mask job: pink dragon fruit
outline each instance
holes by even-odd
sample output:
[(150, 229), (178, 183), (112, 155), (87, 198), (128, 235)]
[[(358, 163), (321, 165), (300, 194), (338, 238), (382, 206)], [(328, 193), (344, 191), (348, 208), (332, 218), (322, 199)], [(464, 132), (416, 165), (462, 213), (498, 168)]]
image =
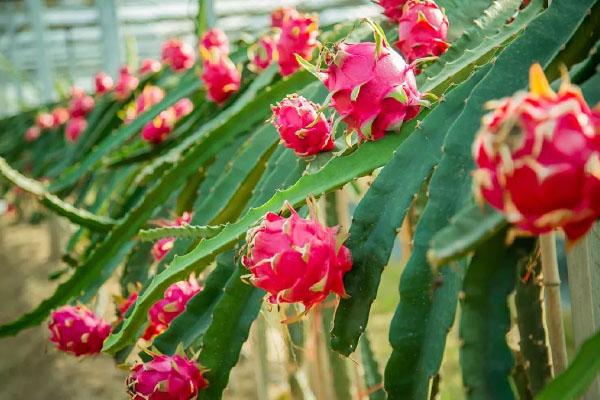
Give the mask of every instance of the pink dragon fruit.
[(288, 15), (292, 18), (296, 18), (298, 16), (298, 12), (296, 9), (289, 7), (280, 7), (275, 10), (271, 15), (271, 26), (274, 28), (282, 28), (284, 18)]
[(165, 95), (164, 90), (157, 86), (151, 85), (146, 85), (142, 91), (142, 92), (137, 98), (135, 102), (135, 108), (127, 109), (125, 118), (125, 122), (128, 123), (155, 105), (162, 101)]
[(286, 218), (274, 213), (267, 213), (260, 225), (248, 231), (246, 240), (247, 250), (242, 262), (251, 272), (250, 282), (256, 286), (265, 290), (270, 294), (269, 301), (273, 304), (302, 302), (307, 310), (317, 303), (323, 301), (331, 291), (341, 296), (346, 296), (343, 281), (343, 275), (352, 268), (351, 253), (345, 246), (338, 245), (336, 238), (337, 228), (328, 228), (313, 220), (301, 218), (292, 207), (287, 204), (292, 216)]
[(199, 46), (200, 54), (204, 60), (210, 58), (212, 53), (216, 52), (218, 56), (218, 54), (229, 55), (230, 50), (229, 45), (229, 41), (227, 35), (221, 29), (217, 28), (212, 28), (205, 32), (201, 38), (199, 42)]
[(149, 340), (166, 330), (171, 322), (184, 311), (187, 304), (191, 298), (201, 291), (201, 288), (194, 277), (190, 277), (189, 281), (181, 281), (171, 285), (165, 292), (163, 298), (152, 305), (148, 313), (149, 325), (144, 333), (144, 339)]
[(357, 132), (362, 140), (378, 140), (384, 137), (386, 131), (397, 129), (402, 123), (415, 117), (418, 113), (423, 102), (417, 87), (413, 70), (399, 54), (383, 43), (378, 54), (376, 44), (369, 42), (355, 44), (342, 43), (325, 73), (324, 84), (332, 95), (332, 105), (347, 124), (348, 128)]
[(129, 396), (133, 400), (187, 400), (196, 399), (199, 391), (207, 387), (208, 383), (204, 377), (201, 371), (194, 361), (188, 359), (183, 356), (177, 355), (170, 356), (166, 355), (154, 355), (152, 360), (143, 364), (138, 364), (133, 367), (126, 381)]
[(252, 72), (258, 73), (270, 66), (274, 59), (276, 59), (276, 45), (274, 39), (270, 36), (262, 36), (255, 45), (249, 48), (249, 58), (251, 61), (249, 68)]
[(61, 126), (66, 123), (69, 119), (70, 114), (69, 113), (68, 109), (67, 109), (63, 107), (57, 107), (52, 110), (53, 124), (52, 128), (57, 128)]
[(402, 15), (403, 7), (407, 0), (380, 0), (376, 2), (384, 9), (384, 15), (393, 21), (398, 22)]
[(331, 129), (331, 125), (320, 110), (320, 106), (296, 94), (288, 96), (278, 104), (272, 107), (273, 113), (272, 123), (278, 131), (285, 147), (292, 149), (297, 155), (302, 156), (314, 155), (320, 152), (333, 150), (334, 144), (334, 140)]
[(139, 70), (139, 74), (142, 75), (150, 74), (158, 72), (161, 70), (161, 63), (155, 60), (147, 58), (147, 59), (142, 60)]
[(66, 305), (52, 313), (48, 325), (51, 335), (50, 340), (55, 343), (59, 350), (71, 353), (76, 356), (100, 353), (104, 341), (112, 331), (110, 325), (97, 316), (91, 311), (83, 306), (70, 306)]
[(241, 77), (241, 73), (227, 55), (214, 55), (204, 61), (201, 78), (207, 89), (207, 99), (218, 104), (222, 104), (240, 89)]
[(65, 136), (68, 142), (76, 142), (82, 133), (83, 133), (87, 126), (87, 121), (82, 117), (77, 117), (75, 118), (71, 118), (68, 122), (65, 128)]
[(154, 144), (158, 144), (165, 140), (168, 135), (170, 134), (174, 127), (176, 122), (176, 117), (172, 108), (168, 108), (164, 110), (157, 116), (143, 127), (141, 132), (141, 136), (144, 141)]
[(122, 299), (120, 303), (118, 303), (117, 309), (117, 313), (119, 320), (123, 319), (128, 310), (134, 305), (137, 300), (139, 295), (137, 291), (133, 291), (126, 299)]
[(173, 109), (175, 113), (176, 119), (180, 119), (188, 115), (193, 111), (194, 107), (194, 105), (190, 99), (186, 98), (183, 98), (179, 100), (173, 105)]
[(284, 13), (281, 28), (277, 42), (277, 50), (279, 67), (282, 76), (287, 76), (292, 74), (300, 68), (295, 55), (298, 55), (306, 60), (311, 60), (313, 51), (317, 47), (318, 24), (317, 17), (313, 15), (293, 13)]
[(126, 66), (122, 66), (119, 72), (119, 79), (114, 89), (115, 95), (118, 101), (122, 101), (126, 100), (130, 97), (132, 92), (136, 89), (139, 83), (139, 79), (131, 74), (130, 69)]
[(42, 112), (37, 115), (36, 120), (36, 125), (42, 130), (50, 129), (53, 127), (54, 123), (54, 119), (52, 114), (48, 112)]
[(194, 64), (195, 60), (193, 48), (189, 44), (185, 43), (178, 39), (168, 39), (162, 46), (161, 61), (170, 66), (173, 71), (180, 72), (191, 68)]
[[(151, 251), (153, 256), (156, 261), (161, 261), (169, 252), (173, 247), (174, 241), (175, 243), (175, 238), (171, 237), (167, 237), (159, 240), (155, 243)], [(192, 219), (192, 213), (187, 211), (182, 213), (182, 215), (178, 217), (173, 221), (162, 221), (158, 224), (161, 226), (182, 226), (190, 224)]]
[(75, 87), (71, 87), (71, 99), (69, 105), (69, 113), (71, 118), (75, 118), (84, 117), (94, 108), (95, 103), (93, 97), (87, 95), (82, 89)]
[(447, 18), (443, 10), (439, 8), (435, 2), (431, 0), (408, 0), (403, 8), (402, 15), (399, 21), (399, 38), (396, 44), (397, 47), (410, 63), (416, 60), (432, 56), (440, 56), (448, 49), (449, 45), (446, 41), (449, 23)]
[(95, 89), (97, 95), (102, 95), (108, 92), (113, 88), (114, 84), (113, 80), (110, 76), (103, 72), (98, 72), (95, 76)]
[(31, 126), (26, 130), (25, 135), (25, 140), (28, 142), (32, 142), (36, 140), (40, 137), (41, 133), (41, 129), (37, 126)]
[(478, 168), (474, 173), (474, 188), (477, 199), (484, 199), (490, 204), (504, 213), (508, 221), (516, 225), (516, 233), (539, 234), (561, 227), (570, 241), (575, 241), (587, 232), (593, 223), (600, 215), (600, 113), (591, 110), (583, 98), (579, 89), (565, 80), (558, 93), (552, 91), (540, 66), (536, 64), (530, 70), (530, 93), (520, 92), (511, 97), (488, 103), (493, 111), (484, 116), (481, 129), (473, 145), (474, 157)]

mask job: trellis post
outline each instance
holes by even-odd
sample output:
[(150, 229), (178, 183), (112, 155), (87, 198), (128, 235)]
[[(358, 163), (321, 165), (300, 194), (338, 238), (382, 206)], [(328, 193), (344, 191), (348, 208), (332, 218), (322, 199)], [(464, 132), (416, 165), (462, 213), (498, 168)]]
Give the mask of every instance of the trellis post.
[(124, 49), (123, 49), (118, 18), (116, 0), (97, 0), (96, 3), (98, 9), (101, 28), (102, 32), (104, 68), (106, 72), (116, 77), (118, 70), (124, 59)]
[(38, 78), (42, 85), (41, 90), (42, 90), (41, 97), (45, 102), (51, 102), (54, 98), (54, 94), (51, 61), (48, 55), (44, 36), (45, 28), (45, 22), (43, 18), (44, 7), (41, 0), (26, 0), (27, 7), (29, 12), (31, 27), (33, 33), (37, 56), (36, 58)]

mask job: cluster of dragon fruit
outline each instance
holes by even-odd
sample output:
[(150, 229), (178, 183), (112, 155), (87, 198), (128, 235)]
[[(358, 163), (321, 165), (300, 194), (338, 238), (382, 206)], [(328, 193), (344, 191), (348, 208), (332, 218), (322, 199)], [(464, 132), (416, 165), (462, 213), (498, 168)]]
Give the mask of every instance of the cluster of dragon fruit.
[[(385, 16), (398, 25), (398, 40), (393, 47), (375, 27), (375, 41), (358, 43), (341, 42), (333, 50), (319, 49), (317, 16), (282, 7), (272, 14), (272, 30), (249, 49), (250, 71), (258, 74), (276, 62), (283, 78), (307, 66), (318, 51), (326, 53), (326, 67), (313, 66), (330, 94), (328, 104), (316, 104), (297, 94), (290, 94), (273, 107), (272, 123), (279, 133), (282, 143), (303, 158), (336, 148), (335, 118), (344, 122), (347, 135), (355, 134), (357, 147), (381, 139), (418, 115), (422, 106), (427, 104), (417, 86), (416, 80), (422, 60), (430, 60), (443, 54), (449, 46), (447, 42), (448, 18), (433, 0), (380, 0)], [(531, 90), (488, 104), (491, 112), (485, 116), (473, 147), (477, 168), (473, 174), (475, 197), (503, 212), (518, 234), (539, 234), (561, 228), (571, 241), (580, 238), (600, 216), (600, 110), (589, 108), (578, 88), (564, 81), (557, 94), (551, 89), (539, 65), (531, 68)], [(248, 231), (241, 261), (249, 272), (248, 282), (267, 292), (267, 299), (271, 304), (300, 303), (307, 312), (333, 294), (346, 297), (343, 275), (353, 268), (350, 249), (338, 243), (338, 228), (323, 225), (313, 212), (305, 219), (289, 204), (279, 213), (268, 213), (257, 226)], [(209, 384), (196, 360), (182, 354), (164, 355), (151, 352), (152, 360), (134, 365), (126, 383), (131, 399), (192, 399)], [(99, 353), (112, 327), (84, 306), (64, 306), (53, 312), (49, 324), (51, 339), (58, 349), (79, 356)], [(230, 60), (230, 45), (225, 32), (212, 28), (200, 38), (198, 51), (207, 99), (221, 106), (241, 87), (241, 70)], [(163, 297), (150, 308), (142, 339), (149, 342), (166, 330), (194, 296), (202, 296), (202, 286), (195, 276), (168, 286)], [(75, 141), (85, 129), (85, 117), (94, 106), (94, 98), (75, 88), (68, 109), (59, 108), (39, 115), (36, 126), (26, 133), (29, 141), (45, 130), (67, 123), (66, 133), (68, 141)], [(139, 75), (158, 73), (166, 64), (176, 73), (195, 67), (194, 48), (173, 38), (163, 45), (161, 62), (144, 60)], [(162, 112), (141, 130), (141, 139), (157, 145), (168, 137), (178, 120), (193, 112), (193, 103), (188, 99), (182, 99)], [(137, 89), (139, 80), (124, 66), (115, 86), (110, 77), (102, 73), (96, 75), (96, 96), (111, 95), (125, 102)], [(165, 97), (161, 87), (146, 85), (126, 109), (124, 122), (129, 123)], [(155, 262), (160, 262), (173, 247), (176, 238), (164, 238), (154, 244), (152, 252)], [(138, 292), (133, 291), (117, 305), (118, 324), (137, 301)], [(186, 212), (172, 221), (161, 222), (165, 226), (183, 226), (191, 223), (192, 213)]]

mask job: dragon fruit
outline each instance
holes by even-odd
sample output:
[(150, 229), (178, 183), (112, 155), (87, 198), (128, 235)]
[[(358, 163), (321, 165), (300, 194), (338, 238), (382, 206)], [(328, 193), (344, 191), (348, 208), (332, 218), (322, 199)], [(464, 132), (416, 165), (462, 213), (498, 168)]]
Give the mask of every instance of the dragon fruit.
[(229, 41), (227, 35), (221, 29), (217, 28), (212, 28), (205, 32), (203, 36), (200, 38), (199, 45), (200, 54), (204, 60), (210, 58), (212, 53), (215, 52), (219, 54), (229, 55), (230, 50), (229, 45)]
[(288, 96), (275, 106), (272, 107), (273, 113), (272, 123), (278, 131), (285, 147), (292, 149), (300, 156), (314, 155), (320, 152), (333, 150), (334, 144), (334, 140), (331, 129), (331, 125), (320, 110), (320, 106), (296, 94)]
[(201, 78), (207, 89), (207, 99), (218, 104), (223, 104), (233, 94), (239, 90), (241, 79), (241, 73), (229, 58), (225, 55), (212, 54), (210, 58), (206, 59), (204, 63)]
[(128, 124), (130, 122), (150, 108), (155, 105), (162, 101), (165, 95), (164, 90), (157, 86), (151, 85), (146, 85), (143, 90), (141, 94), (136, 99), (134, 107), (129, 107), (126, 109), (126, 113), (124, 121)]
[(36, 140), (40, 137), (41, 133), (41, 129), (37, 126), (31, 126), (26, 130), (25, 135), (25, 140), (28, 142), (32, 142)]
[(262, 36), (255, 45), (249, 48), (249, 58), (251, 61), (249, 68), (252, 72), (258, 73), (270, 66), (274, 59), (276, 59), (276, 45), (274, 39), (270, 36)]
[(193, 111), (194, 107), (194, 105), (190, 99), (186, 98), (183, 98), (179, 100), (173, 105), (173, 109), (175, 113), (176, 118), (179, 119), (184, 117), (188, 115)]
[(54, 123), (54, 119), (51, 113), (47, 112), (42, 112), (37, 115), (36, 120), (36, 126), (40, 128), (42, 130), (50, 129), (53, 127)]
[(75, 118), (84, 117), (94, 108), (95, 103), (93, 97), (87, 95), (82, 89), (75, 87), (71, 87), (71, 99), (69, 105), (69, 113), (71, 118)]
[(180, 72), (188, 69), (193, 66), (195, 61), (194, 56), (194, 50), (189, 44), (185, 43), (178, 39), (168, 39), (162, 46), (161, 61), (170, 66), (173, 71)]
[(115, 95), (118, 101), (124, 101), (130, 97), (132, 92), (136, 89), (139, 83), (139, 79), (131, 74), (130, 70), (127, 66), (123, 66), (119, 71), (119, 79), (114, 89)]
[(82, 117), (77, 117), (75, 118), (71, 118), (68, 122), (65, 128), (65, 136), (68, 142), (76, 142), (87, 126), (87, 121)]
[(64, 306), (52, 313), (48, 325), (51, 335), (50, 340), (55, 343), (59, 350), (71, 353), (76, 356), (99, 353), (102, 348), (104, 340), (107, 338), (111, 331), (110, 325), (97, 316), (87, 308), (83, 306)]
[[(158, 240), (154, 245), (151, 252), (155, 260), (159, 261), (163, 259), (173, 247), (175, 241), (175, 237), (167, 237)], [(162, 226), (180, 226), (187, 225), (191, 223), (192, 216), (191, 212), (186, 211), (182, 213), (182, 215), (178, 217), (173, 221), (161, 221), (159, 225)]]
[(144, 339), (149, 340), (166, 330), (171, 322), (184, 311), (187, 304), (191, 298), (201, 291), (201, 288), (194, 277), (190, 277), (189, 281), (181, 281), (171, 285), (164, 293), (163, 298), (152, 305), (148, 313), (148, 318), (150, 323), (143, 335)]
[(271, 15), (271, 26), (274, 28), (281, 28), (283, 24), (283, 21), (286, 15), (288, 15), (292, 18), (298, 17), (298, 12), (296, 9), (289, 7), (281, 7), (273, 11)]
[(288, 208), (291, 214), (287, 219), (275, 213), (267, 213), (260, 225), (248, 231), (246, 240), (247, 248), (242, 260), (243, 265), (251, 271), (250, 282), (254, 285), (265, 290), (270, 294), (269, 301), (273, 304), (302, 302), (307, 310), (325, 299), (331, 291), (341, 296), (346, 296), (343, 281), (343, 275), (352, 268), (351, 253), (345, 246), (338, 244), (336, 238), (337, 228), (323, 226), (317, 220), (302, 219), (288, 203)]
[(154, 144), (158, 144), (165, 140), (168, 135), (170, 134), (174, 127), (176, 122), (176, 116), (172, 108), (165, 109), (157, 116), (143, 127), (141, 132), (141, 136), (144, 141)]
[(113, 79), (110, 76), (103, 72), (98, 72), (95, 76), (95, 89), (97, 95), (102, 95), (106, 93), (112, 89), (114, 85)]
[(393, 21), (398, 22), (402, 15), (403, 7), (407, 0), (380, 0), (376, 2), (384, 9), (384, 15)]
[(68, 109), (67, 109), (63, 107), (57, 107), (52, 110), (53, 124), (53, 128), (57, 128), (62, 125), (66, 123), (69, 119), (70, 114), (69, 113)]
[(117, 312), (119, 319), (123, 319), (128, 310), (134, 305), (137, 300), (139, 296), (138, 292), (134, 291), (125, 299), (123, 299), (118, 303)]
[(142, 364), (138, 364), (133, 367), (126, 381), (129, 396), (133, 400), (187, 400), (196, 399), (199, 390), (206, 388), (208, 384), (201, 371), (194, 361), (188, 359), (180, 355), (153, 355), (152, 360)]
[(415, 117), (424, 103), (418, 90), (413, 69), (401, 56), (390, 48), (387, 44), (383, 42), (378, 55), (376, 43), (365, 42), (356, 44), (342, 43), (325, 73), (324, 84), (332, 95), (332, 105), (344, 120), (351, 131), (356, 131), (362, 140), (377, 140), (383, 138), (386, 131), (398, 129), (402, 123)]
[(139, 74), (142, 75), (150, 74), (155, 73), (161, 70), (161, 63), (155, 60), (148, 58), (143, 60), (142, 61), (139, 70)]
[(441, 55), (448, 49), (449, 45), (446, 41), (449, 23), (447, 18), (443, 10), (439, 8), (435, 2), (431, 0), (410, 0), (404, 5), (401, 18), (399, 20), (399, 38), (396, 45), (409, 63), (422, 58)]
[(482, 126), (473, 145), (473, 153), (478, 168), (474, 173), (474, 186), (476, 197), (479, 201), (485, 200), (495, 208), (501, 210), (509, 221), (516, 225), (516, 233), (539, 234), (561, 227), (570, 241), (575, 241), (587, 232), (593, 223), (600, 215), (600, 112), (590, 110), (579, 89), (564, 80), (558, 93), (552, 91), (540, 66), (536, 64), (530, 69), (530, 92), (520, 92), (511, 97), (488, 103), (492, 111), (483, 117)]
[(297, 71), (300, 67), (296, 57), (298, 55), (306, 60), (311, 60), (313, 51), (317, 47), (318, 24), (317, 17), (313, 15), (288, 12), (283, 15), (281, 26), (281, 30), (276, 44), (280, 71), (282, 76), (287, 76), (292, 74)]

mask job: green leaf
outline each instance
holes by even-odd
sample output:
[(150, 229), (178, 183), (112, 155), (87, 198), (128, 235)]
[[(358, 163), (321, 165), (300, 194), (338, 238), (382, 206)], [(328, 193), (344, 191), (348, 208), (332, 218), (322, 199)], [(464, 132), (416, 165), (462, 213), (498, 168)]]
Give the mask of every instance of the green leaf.
[(186, 225), (181, 226), (168, 226), (150, 229), (140, 230), (138, 235), (141, 241), (153, 241), (167, 237), (173, 237), (177, 238), (181, 237), (197, 239), (203, 239), (212, 237), (219, 233), (223, 228), (223, 226), (208, 226)]
[(513, 364), (513, 356), (505, 338), (511, 326), (511, 315), (507, 299), (514, 289), (518, 264), (530, 253), (534, 240), (528, 240), (523, 243), (519, 243), (507, 248), (505, 244), (506, 231), (502, 230), (485, 242), (476, 252), (468, 268), (463, 287), (464, 296), (461, 301), (460, 335), (461, 339), (460, 358), (463, 380), (468, 399), (474, 400), (503, 399), (515, 398), (509, 379)]
[(437, 266), (444, 265), (459, 258), (463, 257), (477, 248), (483, 242), (508, 225), (508, 223), (502, 214), (488, 206), (482, 207), (475, 204), (469, 204), (451, 219), (447, 227), (436, 233), (431, 242), (430, 249), (427, 254), (427, 258), (432, 265)]
[[(349, 237), (346, 245), (352, 253), (353, 269), (345, 275), (344, 282), (349, 298), (341, 300), (336, 313), (335, 323), (331, 336), (332, 348), (346, 356), (355, 350), (360, 336), (366, 327), (371, 305), (376, 296), (382, 271), (387, 263), (394, 244), (396, 234), (415, 195), (442, 155), (442, 146), (449, 120), (463, 109), (465, 99), (482, 77), (486, 70), (480, 72), (451, 92), (446, 100), (427, 115), (422, 124), (396, 151), (393, 158), (383, 169), (355, 211)], [(391, 204), (389, 198), (396, 199)]]
[(40, 183), (27, 177), (10, 167), (4, 158), (0, 157), (0, 173), (12, 183), (27, 192), (37, 197), (44, 206), (58, 214), (67, 218), (72, 222), (94, 230), (103, 232), (108, 230), (117, 222), (109, 218), (95, 215), (85, 210), (77, 208), (70, 204), (63, 201), (58, 197), (47, 192)]
[(587, 388), (598, 375), (600, 371), (600, 357), (597, 356), (600, 354), (600, 331), (593, 336), (585, 341), (579, 350), (576, 356), (567, 369), (546, 387), (536, 400), (569, 400), (577, 398), (583, 394)]

